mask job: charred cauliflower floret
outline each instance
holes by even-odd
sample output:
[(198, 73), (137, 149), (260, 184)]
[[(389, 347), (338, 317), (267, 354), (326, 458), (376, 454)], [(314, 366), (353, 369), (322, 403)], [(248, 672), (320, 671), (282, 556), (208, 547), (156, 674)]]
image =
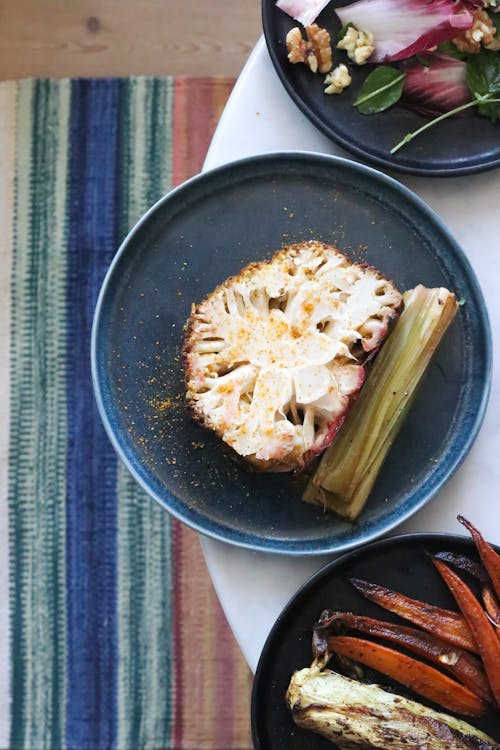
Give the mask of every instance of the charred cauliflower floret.
[(270, 471), (287, 471), (300, 469), (331, 443), (343, 421), (350, 402), (363, 384), (365, 362), (379, 347), (387, 332), (389, 323), (397, 314), (402, 298), (395, 286), (375, 269), (351, 262), (336, 248), (317, 242), (305, 242), (282, 249), (270, 261), (250, 265), (221, 285), (193, 310), (187, 324), (184, 349), (188, 402), (195, 417), (218, 435), (238, 454), (259, 469)]

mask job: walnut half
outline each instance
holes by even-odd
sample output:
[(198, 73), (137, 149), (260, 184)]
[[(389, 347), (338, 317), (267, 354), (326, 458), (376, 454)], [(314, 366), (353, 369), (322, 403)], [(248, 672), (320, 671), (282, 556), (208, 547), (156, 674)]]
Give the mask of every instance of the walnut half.
[(472, 28), (466, 30), (452, 40), (453, 43), (460, 51), (468, 53), (478, 53), (482, 46), (487, 47), (493, 43), (496, 33), (496, 29), (490, 17), (486, 11), (481, 9), (474, 10)]
[(291, 63), (305, 63), (314, 72), (326, 73), (330, 71), (332, 67), (332, 55), (330, 35), (328, 31), (320, 27), (316, 23), (306, 27), (307, 40), (303, 38), (302, 33), (299, 27), (295, 27), (290, 30), (286, 37), (286, 43), (288, 54), (288, 58)]

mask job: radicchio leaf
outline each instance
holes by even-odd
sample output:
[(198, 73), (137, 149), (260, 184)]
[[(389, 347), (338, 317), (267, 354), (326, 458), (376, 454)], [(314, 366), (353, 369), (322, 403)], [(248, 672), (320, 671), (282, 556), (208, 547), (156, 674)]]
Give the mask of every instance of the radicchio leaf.
[(438, 54), (427, 54), (410, 61), (404, 68), (406, 74), (403, 91), (404, 101), (412, 108), (423, 114), (432, 115), (442, 113), (466, 103), (471, 99), (471, 94), (466, 82), (466, 65), (464, 61)]
[(276, 6), (305, 26), (311, 25), (324, 8), (329, 4), (330, 0), (278, 0)]
[(352, 23), (358, 28), (373, 34), (375, 42), (375, 50), (370, 58), (370, 62), (394, 61), (405, 59), (414, 55), (423, 53), (436, 45), (453, 38), (462, 30), (472, 28), (473, 16), (471, 10), (460, 0), (456, 2), (452, 0), (360, 0), (349, 5), (335, 10), (342, 24)]

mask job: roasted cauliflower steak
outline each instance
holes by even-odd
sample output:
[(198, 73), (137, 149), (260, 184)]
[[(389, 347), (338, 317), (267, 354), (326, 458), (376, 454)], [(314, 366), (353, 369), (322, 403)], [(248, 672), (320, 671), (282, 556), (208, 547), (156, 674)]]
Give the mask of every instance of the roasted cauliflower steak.
[(268, 471), (298, 471), (331, 443), (343, 422), (350, 403), (362, 386), (366, 362), (380, 346), (402, 303), (402, 297), (392, 282), (371, 266), (352, 262), (335, 247), (315, 241), (290, 245), (276, 253), (269, 262), (251, 264), (219, 286), (193, 309), (186, 326), (184, 350), (188, 402), (195, 418), (214, 432), (239, 455), (258, 469)]

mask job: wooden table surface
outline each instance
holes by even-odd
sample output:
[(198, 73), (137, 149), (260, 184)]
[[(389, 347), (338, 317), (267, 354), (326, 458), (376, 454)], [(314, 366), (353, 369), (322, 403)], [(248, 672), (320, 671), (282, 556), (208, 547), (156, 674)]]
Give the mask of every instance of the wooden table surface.
[(238, 75), (261, 32), (260, 0), (127, 0), (3, 0), (0, 4), (0, 79), (52, 76), (56, 77), (150, 75)]

